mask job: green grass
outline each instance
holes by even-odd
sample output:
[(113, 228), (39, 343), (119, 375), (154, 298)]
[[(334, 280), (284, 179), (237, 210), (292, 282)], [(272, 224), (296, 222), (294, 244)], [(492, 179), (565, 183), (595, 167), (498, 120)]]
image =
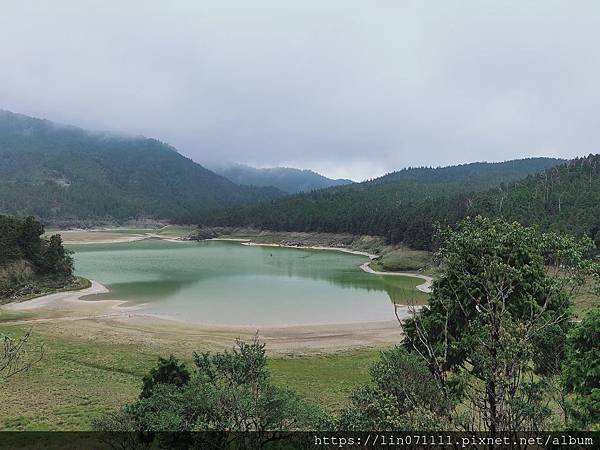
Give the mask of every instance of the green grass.
[[(12, 378), (4, 384), (0, 384), (0, 430), (89, 430), (92, 419), (134, 400), (139, 393), (143, 376), (155, 364), (158, 357), (167, 355), (171, 352), (191, 364), (191, 354), (178, 354), (176, 349), (145, 350), (133, 344), (117, 344), (63, 337), (46, 334), (43, 327), (35, 327), (29, 348), (33, 355), (41, 344), (44, 349), (43, 359), (29, 370)], [(270, 358), (269, 366), (274, 380), (277, 384), (291, 388), (315, 402), (330, 410), (343, 407), (350, 392), (356, 387), (368, 381), (368, 368), (377, 356), (377, 350), (363, 350), (322, 356), (313, 356), (290, 358)], [(0, 323), (0, 332), (14, 337), (25, 332), (28, 328), (5, 321)]]
[(424, 251), (413, 250), (405, 248), (398, 248), (385, 254), (378, 260), (373, 262), (371, 266), (374, 270), (383, 271), (413, 271), (428, 268), (431, 264), (431, 253)]
[(198, 228), (191, 226), (169, 225), (153, 233), (163, 236), (178, 237), (186, 237)]
[(36, 315), (32, 312), (26, 311), (13, 311), (2, 309), (0, 309), (0, 324), (4, 323), (17, 321), (22, 320), (30, 319)]
[[(25, 430), (72, 430), (89, 429), (91, 419), (107, 411), (117, 408), (124, 403), (134, 398), (142, 377), (155, 360), (156, 355), (138, 351), (135, 347), (128, 345), (118, 345), (72, 340), (43, 336), (34, 329), (29, 349), (33, 355), (43, 344), (43, 359), (28, 371), (14, 377), (0, 387), (0, 429)], [(16, 327), (0, 326), (0, 331), (12, 336), (25, 331), (25, 327)]]
[(331, 411), (340, 409), (345, 406), (352, 391), (359, 386), (369, 382), (369, 367), (378, 357), (378, 351), (374, 349), (366, 350), (342, 352), (328, 355), (292, 358), (271, 358), (269, 365), (274, 380), (277, 384), (290, 387), (308, 399)]
[(600, 307), (600, 297), (595, 293), (593, 291), (591, 283), (586, 283), (582, 288), (580, 292), (576, 295), (574, 299), (573, 312), (577, 319), (582, 319), (585, 315), (587, 311), (594, 307)]

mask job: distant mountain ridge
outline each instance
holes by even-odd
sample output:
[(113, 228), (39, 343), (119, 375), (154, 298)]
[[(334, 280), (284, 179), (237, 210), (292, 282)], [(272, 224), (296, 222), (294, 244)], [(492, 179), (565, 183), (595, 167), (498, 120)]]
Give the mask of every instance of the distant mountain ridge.
[(343, 179), (331, 179), (324, 176), (311, 170), (284, 167), (264, 168), (257, 168), (240, 164), (230, 164), (232, 165), (211, 167), (212, 170), (234, 182), (241, 185), (264, 187), (273, 186), (280, 190), (290, 194), (302, 192), (308, 192), (335, 186), (339, 186), (353, 183), (353, 180)]
[(457, 193), (448, 197), (439, 197), (426, 202), (415, 203), (405, 208), (403, 215), (396, 217), (391, 226), (397, 240), (413, 247), (428, 248), (432, 245), (432, 237), (435, 231), (435, 224), (453, 225), (466, 217), (480, 215), (494, 218), (498, 217), (528, 225), (537, 226), (546, 231), (556, 231), (577, 236), (587, 236), (593, 240), (598, 250), (600, 250), (600, 155), (589, 155), (568, 161), (509, 183), (503, 183), (485, 190)]
[(432, 183), (447, 182), (452, 183), (468, 181), (473, 189), (477, 189), (481, 186), (490, 184), (490, 176), (493, 183), (517, 180), (532, 173), (536, 173), (565, 162), (562, 158), (535, 157), (495, 162), (489, 162), (483, 161), (447, 166), (430, 167), (424, 166), (409, 167), (389, 173), (378, 178), (365, 182), (369, 184), (380, 184), (412, 180), (422, 183)]
[(289, 196), (254, 206), (223, 210), (210, 215), (202, 224), (206, 225), (247, 226), (280, 231), (307, 231), (360, 234), (385, 236), (392, 243), (403, 243), (419, 248), (426, 248), (431, 244), (432, 226), (436, 221), (449, 222), (457, 211), (448, 209), (447, 205), (453, 205), (457, 196), (486, 191), (492, 188), (521, 180), (529, 175), (537, 174), (564, 162), (563, 160), (551, 158), (530, 158), (496, 163), (483, 162), (436, 168), (408, 168), (370, 181)]
[(274, 188), (240, 186), (181, 155), (172, 147), (155, 139), (140, 137), (125, 137), (107, 133), (87, 131), (76, 127), (59, 125), (49, 121), (0, 110), (0, 214), (33, 215), (47, 223), (83, 220), (121, 220), (150, 218), (184, 222), (197, 221), (211, 210), (278, 198), (285, 194)]

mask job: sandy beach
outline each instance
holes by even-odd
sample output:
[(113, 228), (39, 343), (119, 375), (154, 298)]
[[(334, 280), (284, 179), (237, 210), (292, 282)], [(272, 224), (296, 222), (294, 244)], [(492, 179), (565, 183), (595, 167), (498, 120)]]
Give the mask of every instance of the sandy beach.
[(153, 347), (159, 344), (195, 349), (201, 341), (211, 348), (224, 348), (230, 345), (234, 337), (251, 338), (257, 331), (271, 353), (293, 355), (326, 353), (343, 350), (383, 346), (399, 342), (402, 333), (396, 320), (373, 322), (339, 323), (312, 325), (274, 326), (262, 327), (209, 325), (189, 323), (167, 317), (145, 313), (139, 306), (127, 307), (122, 300), (85, 300), (85, 296), (108, 292), (108, 288), (93, 280), (91, 287), (82, 290), (56, 293), (21, 302), (1, 306), (5, 311), (25, 311), (34, 313), (32, 317), (9, 321), (13, 325), (30, 325), (47, 329), (51, 334), (111, 342), (133, 342), (144, 347)]
[(188, 242), (181, 238), (181, 236), (165, 234), (159, 234), (155, 233), (161, 229), (144, 231), (140, 229), (138, 233), (130, 233), (130, 231), (138, 231), (134, 229), (120, 229), (116, 230), (104, 229), (96, 230), (71, 230), (57, 231), (61, 236), (64, 244), (73, 245), (102, 244), (112, 244), (133, 242), (148, 239), (159, 239), (171, 242)]
[(356, 255), (365, 256), (372, 260), (377, 258), (379, 256), (377, 255), (366, 252), (354, 250), (342, 247), (314, 246), (287, 245), (283, 244), (267, 243), (258, 243), (252, 242), (247, 239), (228, 239), (226, 240), (239, 241), (242, 245), (251, 246), (255, 246), (276, 247), (298, 249), (319, 250), (323, 250), (336, 251)]
[(124, 235), (113, 237), (106, 237), (106, 233), (98, 232), (98, 235), (96, 239), (91, 238), (81, 239), (77, 239), (74, 235), (75, 233), (82, 234), (79, 232), (64, 231), (60, 233), (64, 244), (75, 245), (100, 244), (109, 244), (133, 242), (150, 238), (150, 236), (143, 234)]

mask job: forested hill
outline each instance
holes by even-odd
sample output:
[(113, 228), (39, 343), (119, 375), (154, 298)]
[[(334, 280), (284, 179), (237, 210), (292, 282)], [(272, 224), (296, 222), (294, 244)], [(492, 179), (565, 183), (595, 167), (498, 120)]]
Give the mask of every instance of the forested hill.
[[(273, 230), (296, 231), (342, 232), (385, 236), (393, 243), (404, 241), (417, 247), (427, 247), (431, 234), (419, 215), (421, 210), (435, 203), (441, 208), (457, 195), (486, 190), (494, 186), (515, 181), (557, 165), (564, 161), (548, 158), (533, 158), (497, 163), (475, 163), (439, 168), (408, 168), (370, 181), (291, 196), (252, 207), (224, 210), (213, 215), (203, 222), (207, 225), (250, 226)], [(445, 215), (441, 212), (435, 215)]]
[(351, 184), (353, 181), (346, 179), (331, 179), (313, 171), (285, 167), (263, 168), (256, 168), (245, 165), (236, 164), (220, 167), (211, 167), (212, 170), (238, 184), (253, 186), (273, 186), (287, 193), (309, 192), (315, 190), (336, 186)]
[(0, 215), (0, 304), (9, 300), (46, 291), (50, 291), (64, 287), (77, 281), (72, 277), (73, 263), (72, 258), (63, 248), (60, 235), (54, 235), (47, 239), (42, 238), (44, 231), (43, 226), (30, 216), (24, 219)]
[(565, 160), (551, 158), (539, 157), (513, 160), (501, 162), (477, 162), (452, 166), (434, 168), (430, 167), (411, 167), (394, 172), (364, 183), (370, 185), (389, 183), (412, 182), (428, 185), (442, 183), (451, 188), (453, 192), (485, 189), (498, 184), (522, 179), (528, 175), (538, 173), (565, 162)]
[(125, 137), (105, 133), (91, 132), (0, 110), (0, 213), (35, 216), (46, 222), (61, 222), (86, 219), (117, 220), (144, 218), (168, 219), (180, 222), (198, 221), (201, 215), (215, 208), (247, 204), (284, 195), (275, 188), (256, 188), (237, 185), (181, 155), (173, 148), (159, 141), (142, 137)]
[(529, 225), (537, 224), (546, 229), (566, 232), (577, 235), (589, 235), (600, 248), (600, 154), (576, 159), (550, 169), (541, 174), (527, 177), (523, 180), (482, 193), (471, 198), (462, 199), (468, 214), (477, 213), (508, 218)]
[(446, 197), (441, 196), (422, 202), (415, 202), (405, 207), (388, 222), (389, 232), (386, 236), (395, 242), (401, 242), (416, 248), (430, 248), (436, 223), (453, 225), (467, 216), (482, 215), (492, 217), (502, 217), (528, 225), (537, 225), (544, 230), (562, 231), (579, 236), (587, 235), (595, 241), (596, 246), (600, 248), (600, 155), (591, 155), (584, 158), (578, 158), (510, 183), (503, 183), (484, 191), (463, 192)]

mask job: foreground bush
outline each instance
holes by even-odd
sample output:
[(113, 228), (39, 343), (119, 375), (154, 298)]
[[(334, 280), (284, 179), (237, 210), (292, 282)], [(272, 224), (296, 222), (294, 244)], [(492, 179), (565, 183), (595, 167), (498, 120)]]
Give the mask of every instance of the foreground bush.
[(400, 347), (381, 352), (379, 360), (371, 368), (371, 375), (374, 385), (361, 388), (352, 394), (350, 407), (343, 411), (335, 425), (336, 429), (357, 431), (368, 430), (434, 430), (445, 429), (444, 412), (448, 407), (434, 380), (432, 375), (422, 359)]
[(158, 366), (145, 378), (144, 387), (140, 399), (117, 412), (104, 417), (94, 423), (95, 429), (107, 431), (138, 431), (142, 432), (179, 431), (214, 431), (265, 432), (273, 430), (315, 429), (323, 419), (323, 413), (316, 407), (309, 404), (291, 390), (278, 387), (272, 384), (268, 370), (264, 346), (255, 338), (251, 343), (238, 341), (233, 349), (219, 353), (202, 353), (194, 355), (195, 370), (190, 376), (186, 367), (172, 357), (167, 360), (161, 359)]

